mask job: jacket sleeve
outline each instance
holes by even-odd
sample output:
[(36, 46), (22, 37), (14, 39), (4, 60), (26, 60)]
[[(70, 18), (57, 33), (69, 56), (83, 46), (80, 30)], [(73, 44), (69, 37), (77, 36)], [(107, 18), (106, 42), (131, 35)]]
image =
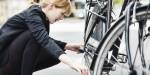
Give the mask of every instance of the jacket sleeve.
[(54, 57), (58, 58), (60, 55), (65, 53), (54, 41), (50, 36), (49, 38), (48, 32), (47, 32), (45, 27), (43, 23), (39, 13), (38, 12), (33, 10), (34, 11), (29, 11), (27, 12), (25, 21), (27, 25), (33, 36), (41, 46), (49, 52), (49, 54), (53, 55)]
[(59, 47), (65, 51), (65, 47), (67, 43), (65, 42), (61, 42), (63, 41), (56, 40), (52, 38), (55, 42), (57, 44), (58, 44)]

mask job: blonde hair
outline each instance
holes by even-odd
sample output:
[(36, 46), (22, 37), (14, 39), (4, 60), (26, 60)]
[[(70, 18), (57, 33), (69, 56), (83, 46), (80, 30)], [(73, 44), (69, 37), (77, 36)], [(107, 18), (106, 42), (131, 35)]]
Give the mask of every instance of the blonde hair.
[(64, 14), (65, 16), (69, 16), (70, 15), (72, 11), (71, 7), (71, 3), (70, 0), (30, 0), (30, 4), (38, 4), (39, 5), (43, 8), (50, 4), (50, 3), (56, 6), (56, 8), (60, 8), (64, 10)]
[(31, 4), (37, 4), (42, 0), (26, 0), (30, 3), (29, 4), (33, 5)]

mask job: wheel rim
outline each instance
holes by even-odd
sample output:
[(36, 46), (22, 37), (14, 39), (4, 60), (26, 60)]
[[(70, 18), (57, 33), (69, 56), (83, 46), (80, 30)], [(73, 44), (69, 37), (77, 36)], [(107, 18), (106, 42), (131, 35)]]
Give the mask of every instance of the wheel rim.
[[(101, 59), (96, 60), (99, 62), (97, 63), (102, 63), (95, 66), (103, 67), (102, 66), (104, 65), (100, 65), (105, 63), (104, 62), (105, 61), (103, 60), (112, 61), (110, 60), (109, 60), (106, 58), (107, 54), (107, 50), (108, 52), (113, 44), (109, 45), (111, 44), (108, 43), (115, 42), (111, 40), (115, 40), (117, 37), (118, 36), (123, 32), (124, 28), (123, 24), (122, 26), (119, 27), (115, 30), (113, 31), (116, 31), (108, 36), (117, 35), (114, 39), (114, 36), (113, 38), (109, 38), (109, 40), (107, 40), (107, 43), (102, 43), (106, 45), (102, 47), (104, 48), (99, 49), (101, 50), (101, 49), (104, 51), (100, 51), (99, 54), (99, 55), (103, 54), (105, 56), (100, 56)], [(112, 66), (114, 67), (115, 66), (117, 68), (118, 72), (116, 71), (110, 71), (108, 72), (112, 74), (110, 75), (116, 75), (118, 74), (114, 74), (120, 72), (119, 75), (121, 75), (126, 74), (124, 75), (131, 73), (129, 67), (127, 63), (122, 64), (118, 63), (116, 63)], [(149, 74), (149, 67), (145, 68), (144, 68), (137, 63), (138, 61), (136, 58), (134, 66), (135, 70), (136, 71), (138, 75), (142, 75), (143, 73), (143, 71), (148, 74)], [(100, 68), (96, 67), (95, 70), (94, 75), (97, 75), (102, 74), (101, 70), (99, 70), (103, 68)], [(150, 54), (150, 52), (148, 52), (144, 51), (144, 54), (146, 54), (145, 57), (146, 55), (145, 59), (150, 56), (147, 55)], [(149, 59), (146, 60), (147, 66), (149, 66), (149, 61), (150, 63)], [(147, 42), (144, 42), (146, 45), (143, 46), (150, 45), (150, 41), (147, 45)], [(103, 62), (101, 62), (98, 61), (103, 61)], [(119, 28), (120, 31), (118, 31)], [(120, 69), (118, 67), (119, 65)], [(142, 71), (139, 70), (143, 69), (142, 70)], [(116, 33), (117, 32), (119, 33)]]

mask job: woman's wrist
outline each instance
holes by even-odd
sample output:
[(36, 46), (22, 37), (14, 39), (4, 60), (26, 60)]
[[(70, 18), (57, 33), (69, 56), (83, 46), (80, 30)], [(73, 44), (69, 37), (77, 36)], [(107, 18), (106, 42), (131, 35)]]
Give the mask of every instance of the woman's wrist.
[(61, 54), (59, 57), (59, 60), (65, 64), (71, 67), (74, 65), (72, 64), (73, 62), (70, 58), (70, 57), (65, 54)]

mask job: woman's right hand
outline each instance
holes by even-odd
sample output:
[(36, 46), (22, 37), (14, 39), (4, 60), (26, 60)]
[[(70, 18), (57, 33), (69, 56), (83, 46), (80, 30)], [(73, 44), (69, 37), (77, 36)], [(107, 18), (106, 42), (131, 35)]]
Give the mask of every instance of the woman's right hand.
[(91, 75), (90, 72), (90, 71), (86, 66), (75, 63), (72, 63), (71, 68), (72, 68), (77, 71), (78, 71), (80, 75)]
[(72, 61), (69, 56), (65, 55), (67, 54), (63, 54), (59, 56), (59, 60), (65, 64), (69, 66), (73, 69), (79, 72), (80, 74), (81, 75), (90, 75), (90, 71), (89, 70), (86, 66), (76, 63), (72, 62)]

